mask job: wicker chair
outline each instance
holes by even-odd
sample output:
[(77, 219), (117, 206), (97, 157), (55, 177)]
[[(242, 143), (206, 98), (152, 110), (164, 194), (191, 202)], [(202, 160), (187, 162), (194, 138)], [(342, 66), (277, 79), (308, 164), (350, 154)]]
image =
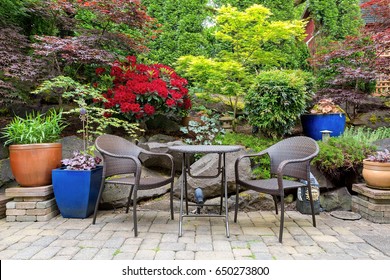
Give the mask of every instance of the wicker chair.
[[(104, 168), (103, 169), (103, 178), (94, 212), (92, 224), (95, 224), (98, 208), (106, 182), (107, 183), (116, 184), (130, 185), (131, 187), (127, 203), (126, 213), (128, 213), (132, 195), (133, 197), (133, 210), (134, 232), (134, 236), (138, 236), (137, 223), (137, 213), (136, 209), (137, 203), (137, 194), (138, 190), (144, 190), (156, 188), (170, 184), (170, 201), (171, 219), (174, 219), (173, 204), (174, 163), (171, 155), (162, 153), (153, 153), (145, 150), (130, 142), (123, 138), (113, 135), (106, 134), (98, 137), (95, 142), (96, 147), (103, 157)], [(171, 164), (170, 175), (168, 178), (164, 177), (155, 177), (141, 178), (141, 168), (142, 162), (140, 159), (141, 154), (143, 158), (146, 157), (160, 157), (164, 160), (168, 160)], [(125, 175), (129, 174), (132, 176), (113, 176), (116, 175)]]
[[(237, 222), (238, 203), (239, 193), (240, 186), (259, 192), (270, 194), (274, 200), (277, 215), (278, 214), (277, 201), (277, 197), (280, 197), (281, 211), (279, 242), (282, 243), (284, 220), (284, 200), (285, 190), (290, 189), (295, 189), (307, 185), (292, 179), (291, 177), (304, 180), (308, 182), (308, 186), (310, 202), (312, 213), (313, 226), (316, 226), (314, 207), (311, 190), (310, 179), (310, 161), (319, 153), (319, 146), (314, 140), (308, 137), (300, 136), (285, 139), (256, 154), (246, 155), (237, 158), (235, 165), (236, 187), (236, 198), (234, 222)], [(271, 163), (270, 168), (271, 178), (260, 180), (244, 180), (240, 179), (239, 168), (240, 161), (244, 158), (260, 157), (264, 155), (268, 155)], [(290, 179), (285, 179), (284, 175), (290, 177)]]

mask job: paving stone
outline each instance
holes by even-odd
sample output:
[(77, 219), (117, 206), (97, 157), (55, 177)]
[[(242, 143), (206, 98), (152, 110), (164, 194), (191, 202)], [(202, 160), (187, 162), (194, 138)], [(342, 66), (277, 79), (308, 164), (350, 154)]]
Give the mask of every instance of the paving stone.
[(175, 258), (175, 251), (158, 251), (156, 254), (154, 259), (157, 260), (174, 260)]
[(71, 260), (72, 257), (68, 255), (57, 255), (52, 258), (50, 259), (53, 260)]
[(119, 253), (118, 255), (114, 256), (114, 260), (133, 260), (135, 256), (135, 254), (133, 253)]
[(212, 243), (214, 251), (220, 251), (231, 252), (231, 246), (230, 242), (222, 240), (216, 240), (218, 241), (213, 241)]
[(152, 250), (140, 250), (135, 254), (134, 259), (137, 260), (153, 260), (156, 254), (156, 251)]
[(161, 242), (178, 242), (179, 238), (177, 233), (167, 233), (162, 236)]
[(160, 239), (144, 239), (140, 246), (141, 251), (142, 250), (156, 250), (158, 247), (160, 243)]
[(57, 239), (58, 239), (58, 236), (44, 236), (32, 243), (33, 246), (44, 246), (44, 247), (48, 246)]
[[(36, 222), (37, 220), (37, 216), (33, 215), (31, 216), (27, 216), (28, 215), (24, 216), (16, 216), (16, 221), (19, 222)], [(26, 211), (25, 209), (24, 211)]]
[(30, 187), (32, 188), (20, 187), (21, 186), (7, 188), (5, 191), (5, 195), (8, 197), (20, 198), (31, 197), (42, 197), (53, 194), (53, 190), (52, 185), (46, 185), (48, 186)]
[(255, 259), (260, 260), (273, 260), (273, 258), (271, 254), (270, 253), (254, 252), (253, 251), (253, 255)]
[(232, 249), (233, 254), (235, 258), (238, 257), (251, 257), (252, 255), (252, 251), (251, 253), (250, 249)]
[(32, 209), (36, 208), (36, 202), (16, 202), (15, 208), (18, 209)]
[(298, 253), (307, 254), (312, 254), (323, 253), (324, 251), (321, 247), (317, 246), (300, 246), (295, 248)]
[(44, 201), (38, 202), (36, 204), (36, 208), (39, 209), (43, 209), (48, 208), (52, 206), (56, 205), (56, 201), (55, 198), (52, 198), (52, 199)]
[(137, 245), (123, 245), (118, 249), (122, 252), (127, 253), (135, 253), (139, 250), (139, 246)]
[(195, 251), (195, 252), (200, 251), (211, 251), (213, 250), (213, 246), (212, 243), (187, 243), (186, 246), (186, 250)]
[(12, 235), (10, 236), (5, 237), (1, 240), (1, 244), (11, 245), (18, 242), (25, 237), (22, 235)]
[(104, 243), (103, 247), (106, 248), (117, 248), (121, 247), (124, 242), (125, 242), (125, 238), (112, 238), (108, 240)]
[(79, 242), (78, 240), (64, 239), (58, 239), (54, 241), (48, 246), (61, 247), (75, 247)]
[(176, 252), (175, 257), (176, 260), (194, 260), (195, 256), (195, 252), (191, 251), (187, 251), (189, 250), (185, 251), (180, 251)]
[(234, 260), (235, 258), (232, 252), (228, 252), (210, 251), (202, 251), (200, 252), (196, 252), (195, 255), (195, 260)]
[(77, 260), (92, 260), (94, 257), (99, 251), (99, 249), (97, 248), (81, 248), (78, 252), (72, 259)]
[(24, 249), (20, 250), (19, 250), (17, 254), (13, 255), (12, 259), (19, 260), (28, 260), (30, 259), (36, 254), (45, 248), (44, 246), (30, 246)]
[(29, 247), (27, 246), (31, 246), (31, 243), (29, 242), (18, 242), (13, 244), (6, 249), (11, 250), (19, 250)]
[(10, 201), (6, 203), (6, 209), (15, 209), (16, 207), (16, 202), (14, 201)]
[(53, 257), (62, 249), (61, 247), (57, 247), (51, 246), (52, 247), (47, 247), (43, 249), (36, 254), (30, 259), (34, 260), (49, 260)]
[(266, 244), (262, 242), (250, 242), (249, 245), (249, 247), (253, 254), (254, 253), (269, 253), (269, 250)]
[(161, 242), (158, 247), (162, 251), (181, 251), (185, 250), (186, 244), (182, 243), (170, 242)]
[(12, 259), (13, 256), (17, 254), (21, 250), (12, 249), (14, 250), (8, 249), (4, 250), (3, 249), (0, 253), (0, 260), (5, 260)]
[(211, 243), (212, 241), (212, 237), (209, 233), (208, 235), (196, 235), (195, 240), (196, 243)]
[(336, 237), (328, 235), (313, 235), (311, 238), (316, 242), (337, 242), (339, 241)]
[(115, 255), (119, 254), (121, 252), (117, 249), (109, 248), (102, 248), (93, 258), (93, 260), (109, 260), (113, 259)]
[(78, 230), (74, 230), (70, 229), (72, 230), (66, 230), (65, 233), (60, 236), (61, 239), (74, 239), (79, 235), (80, 235), (82, 231), (77, 229)]
[(37, 215), (37, 221), (39, 222), (43, 222), (51, 220), (52, 218), (57, 216), (58, 214), (59, 216), (59, 210), (53, 210), (53, 211), (48, 213), (45, 215)]
[(6, 215), (9, 216), (21, 216), (26, 215), (26, 209), (7, 209), (6, 211)]
[(80, 247), (70, 246), (68, 247), (62, 248), (57, 254), (57, 256), (68, 256), (72, 257), (76, 255), (81, 249)]

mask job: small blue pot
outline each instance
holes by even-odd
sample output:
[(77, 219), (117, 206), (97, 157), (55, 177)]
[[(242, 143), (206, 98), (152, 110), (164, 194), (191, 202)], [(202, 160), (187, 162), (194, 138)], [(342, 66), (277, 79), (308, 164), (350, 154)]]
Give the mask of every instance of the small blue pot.
[(103, 166), (99, 166), (92, 170), (69, 170), (61, 168), (52, 170), (52, 180), (54, 195), (61, 214), (64, 218), (87, 218), (94, 212), (94, 208), (96, 204), (100, 187), (102, 180)]
[(346, 118), (345, 114), (341, 113), (334, 113), (330, 114), (305, 114), (301, 115), (301, 121), (304, 135), (312, 138), (315, 140), (322, 140), (322, 135), (321, 131), (326, 130), (332, 131), (330, 134), (331, 137), (340, 136), (344, 131), (346, 122)]

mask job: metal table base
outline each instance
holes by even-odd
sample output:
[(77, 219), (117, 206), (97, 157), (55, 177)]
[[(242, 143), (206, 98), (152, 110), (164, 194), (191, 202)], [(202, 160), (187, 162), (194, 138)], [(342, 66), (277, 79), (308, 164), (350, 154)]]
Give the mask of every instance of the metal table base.
[[(182, 165), (182, 185), (180, 195), (179, 231), (179, 237), (183, 236), (183, 218), (188, 217), (224, 217), (225, 219), (226, 236), (230, 238), (228, 211), (228, 192), (226, 174), (226, 153), (239, 151), (242, 148), (238, 146), (214, 145), (203, 145), (193, 146), (190, 145), (186, 146), (173, 146), (168, 149), (176, 152), (180, 152), (183, 154)], [(187, 176), (194, 178), (207, 179), (216, 178), (221, 176), (221, 198), (219, 204), (206, 204), (188, 203), (188, 187)], [(210, 153), (217, 153), (219, 157), (217, 171), (216, 175), (200, 176), (196, 176), (191, 174), (189, 155), (199, 153), (205, 154)], [(219, 214), (195, 214), (189, 213), (188, 206), (219, 206)], [(225, 207), (225, 212), (222, 214), (223, 204)], [(184, 211), (184, 201), (185, 203), (185, 214)]]

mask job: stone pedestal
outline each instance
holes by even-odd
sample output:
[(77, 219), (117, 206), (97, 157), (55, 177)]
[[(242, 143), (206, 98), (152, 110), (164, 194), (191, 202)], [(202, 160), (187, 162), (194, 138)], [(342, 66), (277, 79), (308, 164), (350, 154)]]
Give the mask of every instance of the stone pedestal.
[(364, 218), (373, 222), (378, 223), (390, 223), (390, 190), (376, 189), (371, 188), (364, 184), (354, 184), (351, 189), (359, 194), (352, 197), (352, 211), (360, 214)]
[(13, 198), (13, 201), (8, 202), (6, 205), (6, 221), (10, 222), (21, 221), (33, 222), (38, 221), (47, 221), (59, 214), (59, 211), (54, 197), (52, 185), (46, 185), (48, 186), (34, 187), (15, 187), (6, 189), (5, 193), (6, 197)]
[(13, 199), (11, 198), (9, 198), (4, 195), (6, 194), (0, 194), (0, 219), (4, 218), (6, 215), (6, 203), (7, 203)]

